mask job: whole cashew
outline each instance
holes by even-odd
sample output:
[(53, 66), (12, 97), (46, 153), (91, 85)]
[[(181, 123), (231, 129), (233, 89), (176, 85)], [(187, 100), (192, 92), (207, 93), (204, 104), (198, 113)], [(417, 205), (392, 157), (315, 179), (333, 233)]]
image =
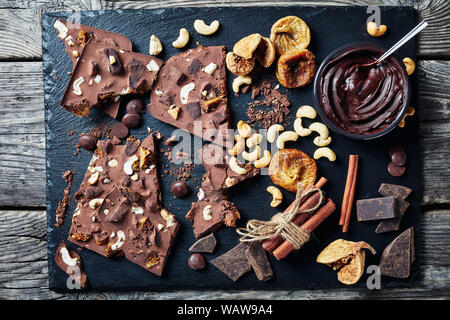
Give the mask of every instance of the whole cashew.
[(180, 29), (180, 30), (178, 38), (172, 43), (173, 47), (178, 48), (182, 48), (186, 46), (189, 41), (189, 32), (184, 28)]
[(249, 138), (251, 133), (251, 128), (248, 124), (241, 120), (240, 120), (237, 125), (237, 128), (240, 136), (244, 138)]
[(270, 163), (271, 159), (271, 155), (270, 151), (266, 150), (264, 150), (263, 155), (262, 157), (254, 162), (254, 167), (259, 169), (267, 167)]
[(206, 35), (211, 35), (215, 33), (218, 29), (220, 25), (219, 21), (218, 20), (214, 20), (210, 25), (208, 25), (202, 20), (198, 19), (194, 21), (194, 28), (199, 34)]
[(278, 149), (284, 149), (285, 142), (290, 141), (297, 141), (298, 137), (298, 135), (296, 132), (292, 131), (287, 131), (282, 133), (281, 133), (278, 138), (276, 144)]
[(277, 188), (273, 186), (269, 186), (266, 190), (273, 196), (273, 199), (270, 205), (272, 206), (270, 207), (276, 207), (280, 205), (283, 199), (283, 196), (280, 190)]
[(267, 132), (267, 138), (268, 142), (273, 143), (275, 140), (276, 136), (280, 131), (284, 131), (284, 127), (282, 125), (278, 124), (275, 124), (270, 127), (269, 128)]
[(327, 126), (322, 123), (318, 122), (313, 122), (309, 127), (310, 130), (319, 133), (320, 137), (320, 138), (324, 140), (328, 138), (329, 134), (329, 132)]
[(309, 135), (313, 132), (311, 130), (302, 126), (302, 120), (301, 118), (297, 118), (294, 122), (294, 131), (300, 136), (304, 137)]
[(236, 142), (232, 149), (228, 149), (228, 154), (232, 156), (236, 156), (241, 153), (244, 149), (245, 147), (244, 138), (243, 138), (239, 135), (235, 135), (234, 138), (235, 142)]
[(314, 138), (313, 142), (316, 146), (323, 147), (329, 145), (331, 143), (332, 139), (330, 136), (328, 138), (324, 139), (323, 140), (320, 136), (316, 136), (318, 137)]
[(336, 160), (336, 156), (335, 154), (330, 148), (326, 147), (320, 147), (322, 148), (318, 148), (314, 153), (313, 157), (317, 160), (323, 157), (329, 158), (327, 159), (332, 162)]
[(154, 35), (151, 35), (150, 39), (149, 48), (149, 54), (152, 55), (158, 55), (162, 50), (163, 49), (161, 41)]
[(251, 136), (251, 137), (246, 140), (246, 146), (249, 148), (251, 148), (255, 146), (260, 144), (262, 142), (263, 136), (261, 134), (255, 133)]
[(233, 90), (236, 94), (239, 93), (241, 85), (246, 84), (248, 85), (251, 84), (252, 80), (250, 76), (237, 76), (233, 81), (232, 86)]
[(377, 22), (372, 21), (367, 24), (367, 31), (371, 36), (376, 37), (382, 36), (387, 30), (387, 26), (385, 25), (381, 25), (378, 27), (376, 23)]
[(315, 119), (317, 115), (317, 114), (316, 110), (312, 107), (308, 105), (304, 105), (298, 108), (296, 115), (296, 118), (301, 118), (305, 117), (311, 119)]
[(243, 168), (238, 165), (237, 158), (235, 157), (231, 157), (229, 162), (229, 166), (232, 171), (240, 175), (244, 175), (248, 172), (247, 169)]
[(403, 62), (404, 64), (408, 75), (410, 75), (414, 72), (416, 67), (415, 63), (411, 58), (407, 57), (406, 56), (403, 60)]
[(242, 157), (249, 162), (253, 162), (259, 159), (261, 154), (261, 149), (259, 146), (255, 146), (254, 150), (251, 152), (250, 153), (245, 151), (242, 152)]

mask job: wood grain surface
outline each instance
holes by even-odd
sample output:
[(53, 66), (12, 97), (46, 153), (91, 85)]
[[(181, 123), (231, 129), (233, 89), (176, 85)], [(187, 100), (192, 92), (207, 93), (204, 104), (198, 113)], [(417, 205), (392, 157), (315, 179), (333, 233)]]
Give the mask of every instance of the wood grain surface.
[(44, 100), (42, 88), (41, 41), (40, 19), (42, 12), (50, 11), (134, 9), (179, 6), (256, 6), (274, 5), (274, 1), (197, 1), (191, 0), (149, 1), (55, 0), (0, 0), (0, 85), (0, 299), (175, 299), (179, 298), (202, 299), (251, 299), (257, 297), (263, 299), (326, 299), (341, 298), (348, 299), (437, 298), (450, 299), (450, 256), (447, 249), (450, 238), (450, 166), (448, 160), (450, 156), (450, 126), (449, 122), (450, 80), (450, 2), (446, 0), (428, 1), (405, 0), (367, 1), (346, 0), (322, 1), (278, 1), (276, 5), (411, 5), (416, 9), (418, 18), (427, 20), (430, 24), (417, 39), (419, 60), (417, 69), (418, 107), (421, 111), (420, 124), (420, 141), (422, 153), (421, 174), (423, 189), (423, 210), (419, 243), (421, 255), (421, 285), (416, 288), (399, 288), (376, 290), (347, 289), (331, 290), (259, 291), (193, 291), (153, 292), (96, 292), (85, 294), (60, 294), (48, 290), (45, 202), (45, 149)]

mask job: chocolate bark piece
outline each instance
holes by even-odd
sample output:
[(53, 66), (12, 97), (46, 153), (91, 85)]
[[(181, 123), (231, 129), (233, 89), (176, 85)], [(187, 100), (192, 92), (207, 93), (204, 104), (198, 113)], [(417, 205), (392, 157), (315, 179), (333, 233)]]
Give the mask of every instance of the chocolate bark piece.
[[(123, 253), (126, 258), (158, 276), (161, 275), (172, 245), (179, 228), (179, 224), (173, 214), (160, 206), (160, 187), (156, 170), (155, 144), (153, 134), (141, 141), (130, 137), (125, 145), (118, 145), (109, 140), (102, 140), (98, 142), (98, 146), (88, 167), (83, 181), (77, 194), (77, 207), (73, 215), (71, 228), (69, 232), (68, 240), (80, 246), (98, 253), (106, 257)], [(92, 188), (100, 189), (102, 192), (92, 199), (88, 199), (87, 195)]]
[[(95, 39), (102, 40), (109, 39), (113, 41), (121, 51), (132, 51), (132, 43), (128, 38), (120, 34), (100, 29), (94, 28), (90, 26), (70, 22), (60, 19), (55, 22), (54, 26), (57, 30), (59, 39), (65, 44), (65, 50), (72, 61), (74, 69), (87, 43), (90, 39)], [(102, 110), (113, 118), (116, 118), (119, 110), (120, 102), (113, 102), (99, 106)], [(99, 66), (96, 62), (92, 62), (90, 68), (90, 75), (94, 77), (100, 72)]]
[(239, 183), (260, 174), (260, 170), (248, 163), (244, 165), (240, 163), (240, 167), (247, 169), (247, 174), (241, 175), (233, 171), (229, 166), (229, 158), (226, 154), (226, 150), (220, 146), (213, 144), (208, 144), (201, 149), (199, 156), (205, 169), (207, 175), (212, 185), (215, 190), (220, 190), (229, 188)]
[(63, 223), (65, 218), (67, 207), (69, 206), (70, 202), (70, 192), (72, 184), (73, 178), (73, 173), (70, 169), (62, 173), (62, 178), (67, 182), (67, 186), (64, 190), (64, 195), (62, 199), (58, 202), (58, 205), (56, 211), (56, 221), (55, 226), (59, 228)]
[(246, 273), (251, 271), (251, 267), (246, 257), (245, 252), (248, 246), (247, 243), (242, 242), (232, 249), (222, 255), (217, 257), (210, 262), (226, 275), (233, 281), (237, 281), (240, 277)]
[(380, 262), (380, 271), (382, 275), (399, 278), (408, 278), (410, 275), (410, 267), (414, 259), (414, 234), (413, 227), (406, 230), (396, 238), (384, 249)]
[(381, 198), (376, 198), (370, 199), (358, 200), (356, 204), (357, 206), (357, 217), (358, 221), (370, 221), (387, 219), (396, 218), (396, 203), (394, 197), (383, 197)]
[(259, 241), (254, 241), (249, 244), (247, 250), (246, 248), (245, 254), (259, 281), (266, 281), (270, 280), (273, 276), (273, 271), (269, 262), (267, 258), (266, 251), (262, 246)]
[(81, 287), (85, 288), (87, 285), (87, 276), (83, 270), (81, 257), (74, 251), (68, 249), (64, 241), (61, 241), (56, 251), (55, 256), (55, 261), (58, 266), (67, 274), (75, 280)]
[(213, 233), (210, 233), (210, 234), (197, 240), (189, 249), (190, 252), (199, 253), (213, 253), (217, 243), (217, 241)]
[(377, 233), (381, 233), (399, 230), (402, 218), (405, 212), (409, 206), (409, 202), (403, 200), (396, 197), (396, 201), (397, 215), (395, 218), (384, 220), (380, 222), (375, 231)]
[[(120, 100), (121, 96), (129, 94), (143, 94), (148, 92), (152, 89), (154, 81), (162, 64), (162, 60), (142, 54), (133, 52), (121, 51), (114, 41), (110, 39), (98, 40), (94, 39), (90, 39), (86, 45), (82, 53), (79, 61), (76, 65), (62, 99), (61, 104), (64, 108), (78, 116), (88, 116), (91, 107), (99, 106), (106, 103), (116, 102)], [(98, 65), (99, 73), (94, 76), (92, 75), (92, 62)]]
[(198, 194), (198, 201), (192, 204), (190, 209), (186, 215), (186, 217), (193, 225), (194, 236), (198, 239), (209, 233), (214, 231), (224, 225), (232, 227), (236, 227), (236, 221), (240, 218), (240, 214), (237, 209), (236, 205), (228, 200), (227, 194), (221, 191), (218, 191), (213, 188), (209, 179), (205, 177)]
[[(231, 127), (226, 88), (225, 47), (221, 46), (206, 47), (200, 46), (195, 49), (190, 49), (167, 60), (161, 70), (150, 97), (148, 108), (151, 115), (162, 121), (201, 137), (206, 140), (222, 145), (230, 146), (233, 142), (229, 134)], [(176, 116), (169, 114), (168, 111), (170, 107), (180, 109)], [(204, 69), (209, 65), (216, 67)], [(191, 103), (197, 103), (199, 108), (195, 105)]]
[(406, 200), (409, 195), (411, 194), (412, 190), (410, 188), (399, 185), (384, 183), (382, 183), (379, 188), (378, 192), (382, 195), (386, 197), (392, 196), (396, 198), (399, 198), (403, 200)]

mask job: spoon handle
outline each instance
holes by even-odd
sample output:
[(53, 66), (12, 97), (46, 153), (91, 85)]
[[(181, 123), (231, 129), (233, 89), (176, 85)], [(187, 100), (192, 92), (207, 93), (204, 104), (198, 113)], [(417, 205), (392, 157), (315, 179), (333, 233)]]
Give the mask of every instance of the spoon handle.
[(387, 51), (378, 59), (378, 63), (382, 61), (389, 56), (404, 44), (408, 41), (425, 28), (428, 24), (426, 21), (422, 21), (414, 28)]

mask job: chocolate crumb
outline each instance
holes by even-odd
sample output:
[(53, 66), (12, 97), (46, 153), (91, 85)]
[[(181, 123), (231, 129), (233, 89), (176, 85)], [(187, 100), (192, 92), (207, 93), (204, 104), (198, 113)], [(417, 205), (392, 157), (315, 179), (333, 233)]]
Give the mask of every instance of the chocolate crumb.
[(63, 198), (59, 201), (58, 206), (56, 210), (56, 222), (55, 226), (59, 228), (62, 224), (63, 224), (67, 208), (70, 202), (70, 191), (72, 184), (73, 177), (73, 173), (70, 169), (62, 173), (62, 178), (66, 181), (68, 185), (64, 190), (64, 194)]

